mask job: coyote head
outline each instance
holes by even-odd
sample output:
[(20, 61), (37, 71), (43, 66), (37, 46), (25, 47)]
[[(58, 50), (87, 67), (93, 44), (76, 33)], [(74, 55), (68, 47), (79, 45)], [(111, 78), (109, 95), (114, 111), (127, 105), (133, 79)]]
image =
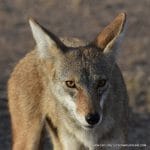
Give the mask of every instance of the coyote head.
[(105, 27), (102, 31), (93, 41), (89, 43), (84, 46), (71, 47), (67, 46), (57, 37), (32, 19), (29, 20), (34, 38), (37, 46), (36, 50), (40, 60), (45, 60), (47, 65), (45, 68), (48, 70), (50, 65), (52, 67), (51, 71), (47, 71), (46, 77), (48, 77), (49, 87), (57, 101), (61, 103), (63, 107), (66, 107), (72, 118), (80, 125), (85, 128), (91, 128), (98, 124), (102, 122), (103, 108), (106, 102), (107, 102), (108, 96), (111, 90), (111, 73), (113, 69), (115, 62), (116, 51), (118, 46), (119, 39), (124, 27), (126, 17), (124, 13), (120, 13), (109, 25)]

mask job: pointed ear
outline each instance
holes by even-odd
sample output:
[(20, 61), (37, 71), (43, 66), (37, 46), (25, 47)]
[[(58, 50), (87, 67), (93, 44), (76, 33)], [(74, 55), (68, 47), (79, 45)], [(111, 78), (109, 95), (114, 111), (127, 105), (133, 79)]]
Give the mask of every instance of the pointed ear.
[(45, 28), (41, 26), (41, 25), (31, 18), (30, 17), (29, 22), (32, 32), (33, 36), (35, 40), (37, 48), (38, 51), (40, 56), (43, 57), (44, 57), (55, 55), (58, 53), (64, 52), (62, 51), (65, 50), (65, 45), (52, 33)]
[(119, 45), (121, 35), (124, 29), (125, 24), (126, 20), (126, 14), (124, 13), (120, 13), (109, 25), (105, 27), (102, 31), (96, 38), (94, 42), (94, 44), (98, 47), (105, 53), (113, 52), (114, 53), (113, 51), (117, 49), (118, 47), (118, 43)]

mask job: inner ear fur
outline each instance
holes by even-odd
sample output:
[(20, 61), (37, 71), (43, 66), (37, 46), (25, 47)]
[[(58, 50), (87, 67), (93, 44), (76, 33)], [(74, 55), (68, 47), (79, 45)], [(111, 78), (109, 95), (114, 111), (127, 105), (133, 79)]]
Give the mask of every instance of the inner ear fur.
[(114, 48), (112, 47), (117, 45), (115, 45), (118, 40), (119, 35), (122, 33), (125, 25), (126, 19), (126, 14), (124, 13), (120, 13), (111, 23), (102, 30), (102, 32), (100, 32), (94, 41), (94, 44), (103, 51), (107, 51), (109, 49)]
[(41, 25), (36, 21), (32, 18), (30, 18), (29, 21), (32, 33), (36, 43), (37, 48), (37, 52), (38, 51), (40, 56), (44, 58), (48, 56), (56, 56), (57, 54), (61, 54), (65, 52), (67, 49), (67, 48), (60, 40), (60, 39), (51, 32)]

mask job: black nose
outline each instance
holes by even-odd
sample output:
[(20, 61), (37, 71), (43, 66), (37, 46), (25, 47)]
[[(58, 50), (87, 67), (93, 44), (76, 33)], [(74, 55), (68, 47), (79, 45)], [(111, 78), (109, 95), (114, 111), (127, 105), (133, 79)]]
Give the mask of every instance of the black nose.
[(97, 113), (92, 113), (88, 114), (85, 118), (87, 122), (91, 125), (94, 125), (98, 123), (100, 119), (100, 115)]

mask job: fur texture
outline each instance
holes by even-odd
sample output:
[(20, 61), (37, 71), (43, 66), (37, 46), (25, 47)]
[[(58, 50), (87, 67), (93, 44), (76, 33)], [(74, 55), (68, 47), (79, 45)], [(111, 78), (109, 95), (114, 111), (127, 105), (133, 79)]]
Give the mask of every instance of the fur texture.
[[(70, 150), (70, 146), (72, 150), (92, 150), (96, 149), (95, 145), (102, 144), (119, 144), (126, 143), (127, 134), (128, 102), (128, 98), (125, 85), (120, 70), (115, 61), (115, 54), (118, 46), (117, 42), (125, 24), (125, 14), (123, 12), (97, 36), (96, 40), (90, 43), (74, 38), (62, 38), (61, 40), (57, 37), (32, 19), (30, 19), (30, 24), (36, 43), (36, 48), (25, 56), (16, 66), (10, 77), (8, 84), (8, 89), (9, 107), (11, 116), (13, 139), (13, 150), (35, 150), (40, 149), (40, 141), (42, 130), (45, 125), (51, 137), (54, 149), (55, 150)], [(96, 112), (100, 116), (99, 120), (94, 125), (89, 123), (86, 118), (88, 114), (92, 114)], [(111, 149), (108, 147), (103, 147), (103, 149), (107, 150)], [(120, 150), (120, 147), (115, 147), (114, 150)], [(70, 87), (66, 84), (68, 83), (75, 86)]]

